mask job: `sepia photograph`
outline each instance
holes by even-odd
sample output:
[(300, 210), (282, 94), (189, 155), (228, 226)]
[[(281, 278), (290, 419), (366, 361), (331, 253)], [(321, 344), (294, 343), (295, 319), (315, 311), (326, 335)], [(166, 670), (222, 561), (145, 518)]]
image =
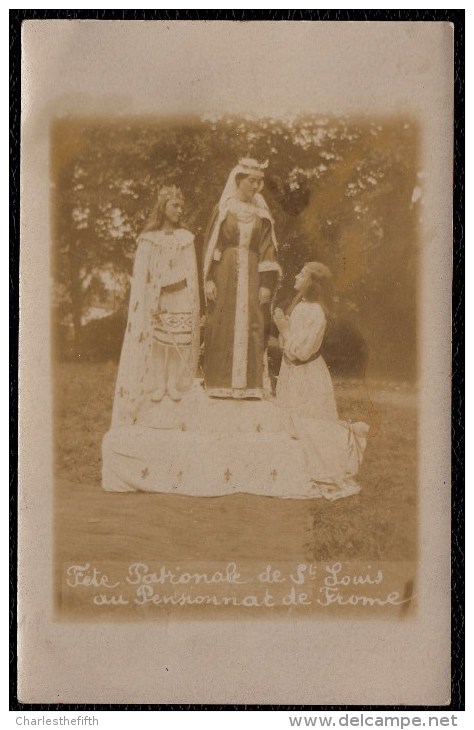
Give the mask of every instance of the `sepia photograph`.
[[(452, 113), (452, 29), (448, 23), (365, 23), (103, 22), (28, 21), (23, 25), (24, 85), (22, 221), (22, 308), (20, 387), (24, 457), (20, 469), (20, 604), (26, 616), (45, 611), (45, 631), (30, 623), (20, 636), (23, 695), (45, 701), (150, 702), (154, 672), (167, 674), (154, 701), (446, 704), (449, 700), (449, 430)], [(49, 642), (53, 647), (77, 646), (61, 674), (38, 679), (35, 671)], [(99, 635), (121, 670), (113, 688), (89, 656)], [(341, 684), (323, 679), (315, 695), (309, 679), (316, 660), (313, 650), (328, 661)], [(419, 670), (437, 642), (437, 658), (421, 685)], [(220, 636), (200, 679), (191, 670)], [(224, 666), (226, 652), (237, 652), (244, 675)], [(384, 667), (379, 673), (368, 648), (372, 642)], [(310, 674), (287, 676), (296, 660)], [(41, 537), (44, 553), (27, 538), (27, 532)], [(254, 680), (259, 661), (272, 668)], [(272, 55), (282, 45), (289, 57)], [(46, 51), (54, 34), (53, 57)]]

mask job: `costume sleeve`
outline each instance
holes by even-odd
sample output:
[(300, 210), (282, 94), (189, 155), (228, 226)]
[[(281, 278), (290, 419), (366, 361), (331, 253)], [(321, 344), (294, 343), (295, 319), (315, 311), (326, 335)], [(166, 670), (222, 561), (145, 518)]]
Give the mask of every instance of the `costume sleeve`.
[(285, 343), (285, 353), (290, 360), (296, 360), (306, 361), (320, 349), (323, 339), (326, 327), (326, 319), (323, 311), (319, 304), (315, 304), (311, 306), (297, 305), (290, 316), (290, 325), (288, 334)]
[(260, 286), (270, 289), (272, 292), (275, 289), (281, 274), (281, 269), (277, 261), (277, 254), (273, 240), (271, 224), (267, 219), (262, 219), (263, 229), (263, 233), (259, 249), (259, 262)]
[(146, 296), (152, 276), (150, 269), (150, 264), (152, 245), (147, 239), (139, 238), (135, 258), (131, 282), (129, 306), (127, 326), (127, 334), (139, 337), (143, 324), (144, 315), (147, 309)]

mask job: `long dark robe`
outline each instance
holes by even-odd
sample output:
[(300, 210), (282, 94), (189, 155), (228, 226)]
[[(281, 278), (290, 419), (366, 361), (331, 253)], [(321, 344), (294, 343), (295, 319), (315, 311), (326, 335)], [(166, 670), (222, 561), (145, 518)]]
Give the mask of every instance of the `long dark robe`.
[(245, 230), (233, 214), (229, 212), (221, 224), (212, 264), (206, 280), (214, 281), (217, 289), (217, 298), (214, 304), (209, 302), (205, 333), (203, 367), (206, 390), (211, 396), (241, 398), (261, 397), (263, 390), (264, 353), (264, 311), (259, 302), (259, 287), (265, 287), (271, 290), (275, 287), (278, 277), (278, 268), (270, 221), (266, 218), (256, 216)]

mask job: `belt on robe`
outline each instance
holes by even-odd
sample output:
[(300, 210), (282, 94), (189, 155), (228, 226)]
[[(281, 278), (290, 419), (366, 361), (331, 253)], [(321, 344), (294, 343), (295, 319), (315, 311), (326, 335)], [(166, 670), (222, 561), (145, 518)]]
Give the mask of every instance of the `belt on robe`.
[(317, 352), (312, 355), (306, 360), (301, 360), (297, 359), (291, 360), (284, 352), (284, 358), (287, 363), (296, 366), (304, 365), (313, 361), (314, 361), (320, 357), (320, 351), (318, 350)]

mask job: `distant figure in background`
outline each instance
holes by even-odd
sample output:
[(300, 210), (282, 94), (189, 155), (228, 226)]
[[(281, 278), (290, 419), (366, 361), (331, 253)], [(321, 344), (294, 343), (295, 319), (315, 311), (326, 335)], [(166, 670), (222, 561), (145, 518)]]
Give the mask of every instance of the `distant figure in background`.
[(283, 347), (283, 357), (277, 385), (276, 394), (279, 405), (296, 410), (299, 415), (305, 415), (324, 420), (337, 420), (338, 416), (331, 377), (325, 362), (320, 353), (327, 324), (327, 315), (330, 305), (332, 282), (331, 272), (326, 266), (318, 262), (310, 262), (305, 265), (294, 281), (297, 294), (289, 315), (285, 315), (281, 309), (277, 308), (274, 313), (274, 321), (280, 333)]
[(174, 186), (164, 186), (159, 189), (156, 205), (143, 231), (139, 236), (131, 287), (128, 319), (118, 372), (112, 419), (113, 426), (134, 422), (139, 406), (147, 398), (159, 403), (166, 395), (177, 402), (191, 386), (197, 369), (199, 350), (199, 292), (193, 234), (179, 226), (184, 202), (181, 191)]
[(210, 396), (228, 398), (261, 398), (263, 394), (264, 350), (264, 308), (268, 306), (281, 271), (277, 259), (277, 247), (272, 216), (261, 193), (264, 175), (263, 166), (253, 159), (242, 159), (230, 174), (219, 203), (215, 209), (207, 231), (204, 247), (204, 288), (208, 308), (204, 342), (203, 372), (206, 391)]

